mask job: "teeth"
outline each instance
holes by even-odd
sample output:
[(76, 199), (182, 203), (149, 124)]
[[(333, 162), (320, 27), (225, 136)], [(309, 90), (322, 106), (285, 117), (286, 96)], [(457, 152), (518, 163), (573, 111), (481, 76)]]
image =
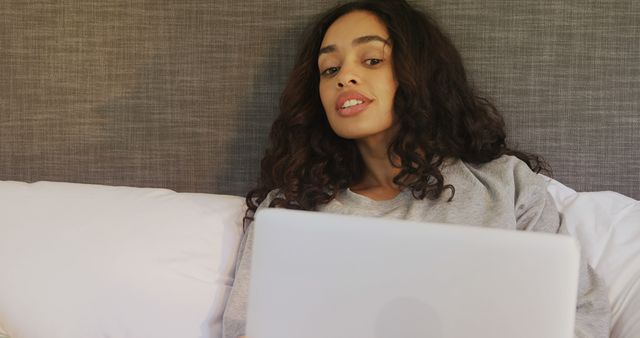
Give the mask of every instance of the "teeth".
[(354, 99), (350, 99), (352, 100), (347, 100), (342, 106), (341, 108), (347, 108), (353, 106), (358, 105), (363, 103), (363, 101)]

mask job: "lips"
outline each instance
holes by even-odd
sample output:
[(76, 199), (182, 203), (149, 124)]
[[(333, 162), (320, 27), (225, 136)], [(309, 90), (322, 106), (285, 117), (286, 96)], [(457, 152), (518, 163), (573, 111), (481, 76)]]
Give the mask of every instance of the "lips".
[(352, 116), (356, 115), (368, 107), (372, 100), (361, 94), (352, 90), (351, 92), (346, 92), (342, 94), (337, 98), (335, 107), (338, 114), (344, 117)]

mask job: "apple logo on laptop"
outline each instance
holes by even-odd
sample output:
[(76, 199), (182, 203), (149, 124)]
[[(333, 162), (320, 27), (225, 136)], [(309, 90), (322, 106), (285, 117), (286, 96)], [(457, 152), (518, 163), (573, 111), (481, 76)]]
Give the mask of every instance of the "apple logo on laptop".
[(440, 319), (436, 312), (426, 303), (416, 298), (405, 297), (396, 298), (384, 304), (377, 315), (374, 333), (376, 338), (382, 338), (401, 337), (405, 338), (422, 337), (437, 338), (442, 337), (442, 324)]

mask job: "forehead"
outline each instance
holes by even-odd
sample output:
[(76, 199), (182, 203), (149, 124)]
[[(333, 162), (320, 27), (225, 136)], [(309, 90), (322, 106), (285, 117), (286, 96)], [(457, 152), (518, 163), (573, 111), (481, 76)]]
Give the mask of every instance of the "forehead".
[(386, 27), (382, 21), (373, 13), (366, 11), (355, 11), (346, 14), (337, 19), (329, 28), (325, 34), (321, 46), (322, 47), (329, 45), (336, 45), (339, 47), (344, 44), (350, 44), (356, 38), (368, 35), (378, 35), (384, 39), (388, 39), (388, 32)]

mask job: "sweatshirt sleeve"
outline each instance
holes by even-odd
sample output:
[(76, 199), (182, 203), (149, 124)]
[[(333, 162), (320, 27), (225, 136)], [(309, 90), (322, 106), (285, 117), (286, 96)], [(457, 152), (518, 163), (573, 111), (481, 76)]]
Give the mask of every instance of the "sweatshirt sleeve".
[[(577, 301), (577, 306), (575, 326), (575, 338), (609, 338), (611, 312), (606, 287), (603, 281), (588, 263), (583, 252), (581, 257)], [(566, 227), (552, 197), (543, 186), (537, 185), (537, 190), (518, 199), (516, 203), (516, 212), (518, 229), (533, 231), (552, 232), (565, 235), (569, 235)]]
[(251, 260), (253, 244), (253, 223), (251, 223), (246, 230), (239, 246), (237, 258), (234, 282), (223, 314), (222, 329), (222, 338), (235, 338), (245, 335), (248, 295), (249, 289)]
[[(235, 338), (246, 335), (246, 322), (250, 277), (250, 273), (252, 256), (254, 239), (254, 224), (252, 221), (247, 227), (239, 245), (236, 263), (234, 282), (228, 298), (226, 306), (223, 314), (222, 327), (222, 338)], [(272, 200), (279, 195), (278, 190), (272, 190), (260, 204), (256, 211), (264, 208), (268, 208)]]

